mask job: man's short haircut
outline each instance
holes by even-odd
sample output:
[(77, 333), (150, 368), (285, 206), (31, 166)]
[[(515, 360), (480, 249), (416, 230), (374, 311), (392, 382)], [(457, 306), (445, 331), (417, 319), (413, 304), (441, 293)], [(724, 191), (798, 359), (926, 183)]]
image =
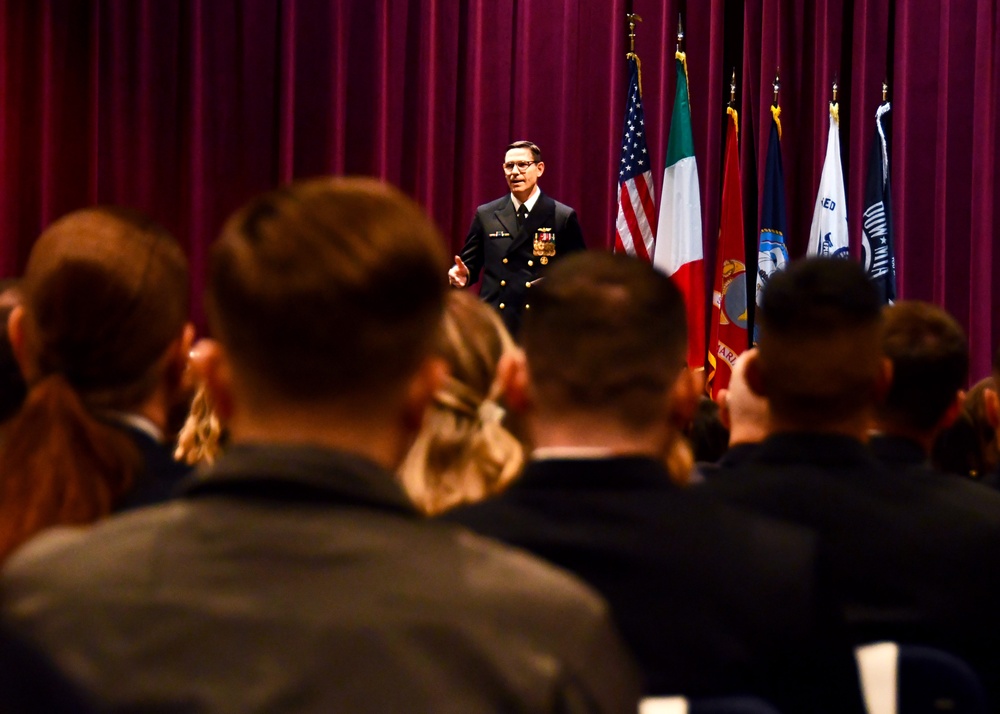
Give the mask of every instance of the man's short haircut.
[(532, 154), (534, 162), (538, 163), (542, 161), (542, 155), (539, 147), (533, 142), (525, 140), (520, 140), (509, 144), (505, 150), (505, 153), (513, 149), (529, 149)]
[(885, 309), (885, 318), (882, 343), (884, 352), (893, 364), (892, 385), (880, 410), (880, 417), (887, 421), (911, 428), (927, 430), (936, 426), (948, 408), (954, 403), (956, 394), (964, 385), (968, 374), (969, 354), (967, 338), (960, 325), (944, 310), (934, 305), (919, 301), (902, 301)]
[(852, 261), (827, 258), (811, 258), (794, 263), (771, 278), (764, 289), (759, 314), (759, 367), (768, 400), (775, 416), (818, 428), (855, 416), (874, 405), (876, 384), (880, 376), (882, 354), (880, 345), (881, 305), (877, 292), (861, 267)]
[(257, 196), (229, 219), (212, 250), (207, 305), (211, 326), (243, 373), (268, 394), (292, 401), (324, 401), (374, 396), (395, 388), (410, 376), (434, 346), (443, 312), (447, 263), (440, 234), (418, 205), (394, 188), (367, 178), (322, 178), (300, 182)]
[(544, 408), (574, 410), (604, 414), (632, 428), (643, 429), (664, 415), (667, 394), (685, 364), (687, 333), (683, 295), (669, 278), (641, 261), (619, 254), (589, 251), (573, 254), (554, 265), (537, 288), (532, 290), (530, 306), (525, 312), (521, 336), (537, 398)]

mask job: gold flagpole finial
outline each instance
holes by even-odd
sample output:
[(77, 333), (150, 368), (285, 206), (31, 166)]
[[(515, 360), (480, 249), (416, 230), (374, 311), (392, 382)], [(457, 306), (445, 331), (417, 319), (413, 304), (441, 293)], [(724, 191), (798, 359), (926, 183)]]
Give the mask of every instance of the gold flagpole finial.
[(836, 74), (832, 84), (832, 103), (836, 104), (838, 100), (838, 83)]
[(732, 71), (730, 86), (730, 93), (729, 106), (732, 107), (735, 102), (736, 84), (736, 77), (735, 66)]
[(636, 24), (642, 21), (642, 18), (638, 15), (634, 13), (625, 14), (629, 24), (629, 55), (635, 55), (635, 39), (636, 35), (635, 32)]
[(887, 79), (882, 82), (882, 103), (886, 103), (887, 99), (888, 86)]
[(682, 17), (680, 13), (678, 13), (678, 28), (676, 40), (677, 40), (676, 52), (684, 52), (684, 38), (685, 36), (682, 23)]
[(773, 85), (773, 104), (775, 107), (779, 106), (780, 78), (780, 67), (781, 66), (777, 67), (775, 79)]

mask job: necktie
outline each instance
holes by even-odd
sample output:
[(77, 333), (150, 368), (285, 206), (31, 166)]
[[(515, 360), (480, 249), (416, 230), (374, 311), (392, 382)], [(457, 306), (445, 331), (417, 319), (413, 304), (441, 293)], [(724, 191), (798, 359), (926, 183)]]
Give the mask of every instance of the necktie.
[(516, 219), (518, 228), (520, 229), (527, 217), (528, 213), (526, 206), (523, 203), (516, 213)]

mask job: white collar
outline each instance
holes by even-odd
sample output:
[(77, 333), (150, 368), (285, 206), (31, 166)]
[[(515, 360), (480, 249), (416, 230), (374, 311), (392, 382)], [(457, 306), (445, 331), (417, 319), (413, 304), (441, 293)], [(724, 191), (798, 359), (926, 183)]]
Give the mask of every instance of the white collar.
[(108, 411), (103, 413), (104, 416), (122, 425), (130, 427), (147, 435), (158, 443), (165, 443), (165, 436), (163, 432), (156, 424), (146, 417), (138, 414), (116, 411)]
[(601, 458), (607, 458), (613, 455), (613, 450), (603, 447), (574, 447), (568, 446), (558, 447), (545, 447), (537, 448), (532, 452), (531, 457), (533, 461), (546, 460), (552, 460), (556, 459), (563, 460), (571, 459), (576, 460), (585, 460)]
[[(532, 194), (524, 203), (529, 213), (530, 213), (540, 196), (540, 190), (536, 185)], [(515, 211), (519, 210), (522, 204), (512, 193), (511, 196), (515, 208)]]

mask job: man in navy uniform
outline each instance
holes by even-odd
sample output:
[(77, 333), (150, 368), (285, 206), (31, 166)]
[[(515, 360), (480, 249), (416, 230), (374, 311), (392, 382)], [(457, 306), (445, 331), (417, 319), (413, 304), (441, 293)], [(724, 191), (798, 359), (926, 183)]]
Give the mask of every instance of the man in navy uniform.
[(449, 270), (449, 281), (452, 286), (463, 287), (478, 280), (481, 270), (483, 275), (480, 293), (483, 300), (499, 310), (507, 328), (516, 336), (519, 330), (523, 311), (530, 308), (531, 287), (545, 276), (545, 267), (566, 254), (586, 249), (575, 210), (542, 193), (537, 184), (545, 169), (539, 147), (530, 141), (516, 141), (507, 147), (503, 168), (511, 194), (478, 207), (460, 256), (455, 256), (455, 265)]

